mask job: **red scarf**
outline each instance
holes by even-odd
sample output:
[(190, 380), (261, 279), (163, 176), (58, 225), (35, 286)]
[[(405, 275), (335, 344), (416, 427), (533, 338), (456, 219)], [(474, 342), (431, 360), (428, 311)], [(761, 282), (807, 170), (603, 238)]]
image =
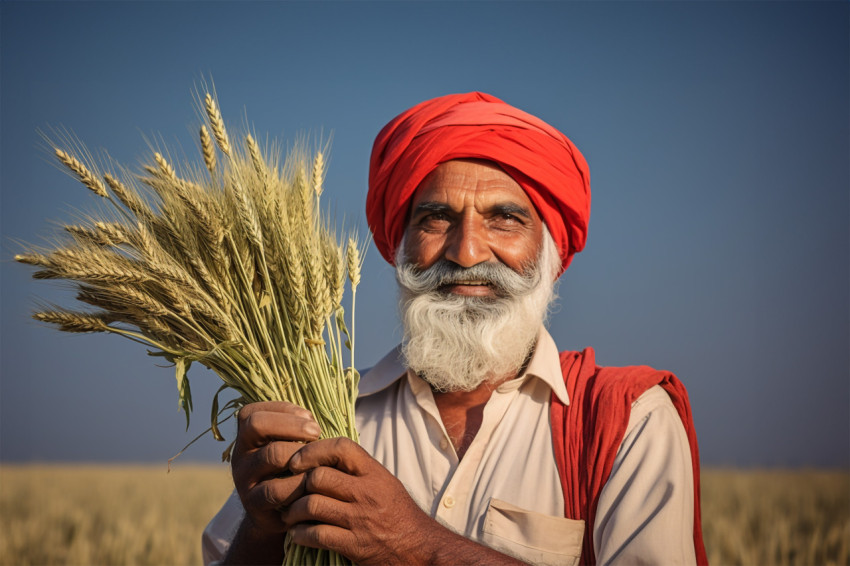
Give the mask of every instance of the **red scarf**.
[(581, 352), (561, 352), (560, 359), (570, 404), (564, 406), (553, 393), (551, 407), (551, 419), (556, 457), (565, 497), (565, 517), (572, 519), (584, 519), (586, 525), (580, 564), (591, 565), (597, 563), (593, 546), (593, 529), (598, 500), (611, 472), (616, 455), (626, 431), (632, 403), (643, 393), (654, 385), (660, 385), (669, 395), (683, 423), (690, 445), (694, 476), (694, 525), (693, 532), (697, 563), (701, 565), (708, 563), (702, 538), (700, 510), (699, 460), (696, 436), (686, 389), (672, 373), (643, 366), (601, 368), (596, 366), (593, 348), (588, 348)]

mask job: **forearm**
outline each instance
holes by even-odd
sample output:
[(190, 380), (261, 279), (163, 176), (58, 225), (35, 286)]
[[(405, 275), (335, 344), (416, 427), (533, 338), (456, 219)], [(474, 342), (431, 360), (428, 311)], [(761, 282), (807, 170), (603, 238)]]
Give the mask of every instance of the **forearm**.
[(278, 566), (283, 564), (285, 533), (270, 533), (261, 531), (255, 527), (247, 516), (242, 521), (230, 546), (222, 562), (223, 565), (274, 565)]

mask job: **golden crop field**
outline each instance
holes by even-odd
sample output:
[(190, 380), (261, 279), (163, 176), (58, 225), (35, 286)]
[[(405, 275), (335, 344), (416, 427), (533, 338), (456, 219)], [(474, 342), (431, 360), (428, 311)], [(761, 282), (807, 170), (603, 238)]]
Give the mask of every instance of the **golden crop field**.
[(203, 527), (223, 503), (233, 487), (228, 469), (225, 465), (200, 467), (184, 465), (178, 462), (168, 474), (165, 464), (156, 466), (3, 466), (0, 470), (0, 564), (12, 566), (51, 564), (76, 565), (118, 565), (129, 564), (178, 565), (201, 564), (200, 540)]
[[(232, 486), (227, 466), (178, 465), (168, 474), (163, 466), (0, 466), (0, 565), (60, 564), (75, 565), (108, 565), (131, 564), (180, 565), (201, 564), (200, 537), (204, 526), (229, 494)], [(710, 563), (716, 565), (850, 565), (850, 472), (719, 471), (709, 470), (703, 472), (703, 511), (704, 533)]]

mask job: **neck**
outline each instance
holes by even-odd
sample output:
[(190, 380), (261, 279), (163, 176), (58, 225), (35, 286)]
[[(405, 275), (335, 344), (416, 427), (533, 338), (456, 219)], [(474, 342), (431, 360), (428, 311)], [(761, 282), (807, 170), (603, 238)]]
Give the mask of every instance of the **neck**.
[(493, 382), (488, 380), (471, 391), (433, 392), (434, 398), (442, 421), (459, 459), (462, 459), (475, 437), (482, 424), (484, 407), (492, 395), (493, 391), (512, 376)]
[(535, 349), (531, 349), (520, 369), (501, 378), (485, 381), (470, 391), (459, 391), (441, 392), (432, 390), (435, 402), (439, 411), (442, 422), (460, 460), (470, 446), (482, 424), (484, 407), (497, 387), (508, 380), (513, 379), (523, 374), (531, 359)]

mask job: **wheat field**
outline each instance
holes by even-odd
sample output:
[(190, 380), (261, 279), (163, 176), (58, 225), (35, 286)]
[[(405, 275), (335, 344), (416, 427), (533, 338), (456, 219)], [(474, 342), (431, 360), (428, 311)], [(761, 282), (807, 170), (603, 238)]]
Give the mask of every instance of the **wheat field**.
[[(9, 465), (0, 466), (0, 565), (66, 564), (71, 565), (119, 565), (128, 564), (182, 565), (201, 564), (200, 537), (204, 526), (233, 489), (227, 466), (183, 465), (179, 462), (169, 474), (165, 466)], [(850, 565), (850, 472), (811, 472), (707, 470), (703, 472), (703, 524), (709, 562), (715, 565)]]
[(12, 566), (46, 564), (91, 565), (146, 564), (157, 565), (185, 565), (201, 563), (200, 538), (204, 526), (222, 504), (233, 487), (227, 466), (188, 466), (178, 462), (168, 474), (166, 464), (154, 466), (3, 466), (0, 470), (0, 564)]

